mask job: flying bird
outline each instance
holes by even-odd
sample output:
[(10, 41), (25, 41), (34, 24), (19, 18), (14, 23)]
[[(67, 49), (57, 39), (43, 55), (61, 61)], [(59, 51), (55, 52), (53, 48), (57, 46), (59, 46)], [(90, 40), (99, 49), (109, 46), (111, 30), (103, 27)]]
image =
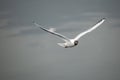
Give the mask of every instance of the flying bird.
[(35, 22), (33, 22), (34, 24), (35, 25), (42, 29), (43, 30), (47, 32), (57, 36), (66, 42), (62, 43), (59, 43), (57, 44), (65, 48), (70, 48), (75, 46), (78, 45), (78, 41), (81, 37), (90, 32), (94, 30), (102, 24), (105, 20), (105, 18), (102, 18), (101, 20), (96, 23), (93, 27), (79, 34), (74, 38), (73, 39), (69, 39), (69, 38), (61, 34), (56, 32), (55, 29), (56, 28), (53, 28), (47, 29), (43, 27), (39, 24), (38, 24)]

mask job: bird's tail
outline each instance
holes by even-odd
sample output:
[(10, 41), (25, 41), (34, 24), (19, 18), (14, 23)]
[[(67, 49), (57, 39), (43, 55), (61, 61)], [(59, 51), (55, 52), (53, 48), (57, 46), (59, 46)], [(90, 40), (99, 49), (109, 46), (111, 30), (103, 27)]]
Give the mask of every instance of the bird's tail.
[(65, 44), (66, 43), (57, 43), (59, 46), (66, 47)]

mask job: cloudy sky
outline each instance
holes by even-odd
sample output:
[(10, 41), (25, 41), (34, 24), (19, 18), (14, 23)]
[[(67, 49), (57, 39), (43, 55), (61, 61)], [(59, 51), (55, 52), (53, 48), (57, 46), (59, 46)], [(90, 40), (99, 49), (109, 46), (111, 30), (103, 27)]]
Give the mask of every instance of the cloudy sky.
[[(120, 80), (120, 48), (120, 35), (119, 37), (120, 31), (120, 15), (119, 5), (120, 1), (116, 0), (1, 0), (0, 3), (0, 60), (1, 65), (0, 68), (0, 80)], [(105, 16), (106, 21), (98, 28), (89, 34), (86, 35), (79, 40), (79, 45), (73, 48), (65, 49), (56, 44), (63, 41), (56, 37), (41, 30), (37, 27), (32, 24), (32, 20), (43, 25), (47, 28), (54, 27), (52, 28), (57, 28), (57, 32), (58, 32), (72, 38), (79, 33), (91, 27), (98, 21)]]

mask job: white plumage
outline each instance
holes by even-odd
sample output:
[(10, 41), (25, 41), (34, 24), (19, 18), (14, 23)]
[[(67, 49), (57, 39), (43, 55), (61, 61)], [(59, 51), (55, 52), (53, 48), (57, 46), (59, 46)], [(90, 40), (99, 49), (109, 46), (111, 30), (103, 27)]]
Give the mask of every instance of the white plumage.
[(67, 37), (56, 32), (54, 31), (56, 31), (55, 28), (46, 29), (44, 28), (40, 25), (34, 22), (33, 23), (40, 28), (45, 31), (55, 35), (59, 37), (66, 42), (64, 43), (58, 43), (58, 45), (63, 46), (61, 47), (68, 48), (73, 47), (79, 44), (78, 43), (79, 38), (80, 38), (86, 34), (92, 31), (102, 24), (105, 20), (105, 18), (104, 18), (102, 19), (96, 23), (93, 27), (77, 35), (75, 38), (71, 39), (67, 38)]

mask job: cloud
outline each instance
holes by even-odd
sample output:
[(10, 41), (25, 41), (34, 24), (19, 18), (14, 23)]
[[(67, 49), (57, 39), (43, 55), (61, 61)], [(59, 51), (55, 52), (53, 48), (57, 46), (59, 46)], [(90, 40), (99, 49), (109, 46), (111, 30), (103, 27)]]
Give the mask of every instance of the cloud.
[(9, 24), (11, 19), (10, 16), (10, 12), (8, 11), (0, 11), (0, 29), (7, 27)]
[(2, 28), (8, 25), (9, 21), (9, 19), (0, 19), (0, 28)]
[(108, 14), (105, 12), (99, 12), (95, 11), (97, 12), (86, 12), (81, 15), (88, 16), (102, 16), (100, 17), (105, 16)]
[(12, 33), (7, 36), (8, 37), (16, 37), (23, 36), (36, 34), (41, 33), (39, 30), (40, 29), (37, 29), (31, 26), (20, 26), (22, 27), (18, 26), (20, 27), (15, 27), (11, 29), (7, 29)]

